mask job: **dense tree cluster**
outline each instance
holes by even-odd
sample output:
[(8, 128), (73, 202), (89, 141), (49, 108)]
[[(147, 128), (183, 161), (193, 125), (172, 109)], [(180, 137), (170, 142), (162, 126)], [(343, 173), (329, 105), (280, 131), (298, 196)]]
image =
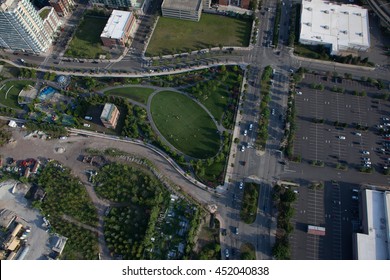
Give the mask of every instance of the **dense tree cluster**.
[(153, 206), (156, 198), (164, 190), (160, 182), (156, 178), (139, 168), (131, 167), (133, 166), (117, 163), (112, 163), (102, 168), (94, 179), (96, 185), (95, 190), (100, 197), (117, 202), (131, 202), (135, 204), (145, 205), (149, 207)]
[(278, 210), (277, 227), (278, 232), (275, 244), (273, 248), (273, 254), (276, 259), (290, 259), (291, 255), (289, 240), (290, 235), (294, 228), (290, 221), (294, 214), (294, 209), (291, 204), (296, 200), (296, 195), (291, 188), (283, 188), (279, 185), (275, 185), (273, 189), (273, 199), (275, 203), (277, 203)]
[(50, 215), (51, 219), (53, 222), (58, 219), (64, 214), (72, 217), (78, 221), (89, 225), (94, 226), (97, 224), (97, 214), (95, 209), (89, 198), (84, 186), (80, 183), (78, 179), (72, 176), (69, 169), (62, 166), (55, 162), (50, 162), (43, 170), (38, 179), (38, 185), (44, 189), (46, 193), (46, 196), (42, 203), (37, 203), (36, 206), (40, 207), (44, 215)]
[(75, 225), (60, 219), (54, 221), (53, 227), (56, 232), (68, 238), (66, 245), (63, 252), (62, 251), (61, 259), (70, 260), (94, 260), (98, 259), (98, 239), (96, 234), (88, 230)]
[(259, 185), (252, 183), (246, 183), (245, 185), (243, 197), (241, 207), (240, 216), (243, 221), (248, 224), (250, 224), (254, 222), (256, 218), (257, 209), (259, 194)]

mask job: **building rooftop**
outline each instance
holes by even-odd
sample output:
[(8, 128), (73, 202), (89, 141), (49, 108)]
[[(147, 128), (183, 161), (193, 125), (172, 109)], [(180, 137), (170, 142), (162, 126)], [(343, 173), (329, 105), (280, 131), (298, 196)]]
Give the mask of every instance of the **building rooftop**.
[(114, 112), (115, 107), (116, 106), (110, 103), (106, 103), (101, 114), (100, 118), (108, 121), (110, 120), (113, 110)]
[(132, 12), (125, 11), (113, 10), (109, 19), (102, 33), (101, 32), (101, 37), (116, 39), (121, 39), (123, 35), (126, 23), (131, 16)]
[(183, 10), (197, 10), (200, 8), (202, 1), (203, 0), (164, 0), (162, 6), (162, 8), (172, 9)]
[[(390, 202), (389, 193), (385, 194), (384, 192), (366, 189), (365, 192), (366, 201), (367, 223), (368, 233), (357, 233), (357, 258), (363, 260), (384, 260), (389, 259), (387, 240), (388, 234), (386, 218), (385, 203)], [(390, 208), (390, 204), (386, 206)]]
[(16, 213), (13, 212), (13, 211), (6, 209), (2, 209), (0, 212), (0, 226), (5, 227), (3, 228), (8, 228), (12, 222), (16, 219)]
[(321, 0), (303, 0), (302, 3), (300, 39), (313, 41), (317, 41), (320, 43), (325, 43), (332, 44), (332, 52), (337, 52), (340, 45), (344, 46), (353, 45), (369, 47), (370, 43), (369, 34), (368, 13), (367, 10), (355, 5), (330, 3), (332, 2)]

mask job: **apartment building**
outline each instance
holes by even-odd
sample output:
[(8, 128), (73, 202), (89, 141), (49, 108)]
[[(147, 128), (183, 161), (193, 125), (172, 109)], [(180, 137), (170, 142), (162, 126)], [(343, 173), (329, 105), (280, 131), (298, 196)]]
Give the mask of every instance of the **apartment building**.
[(50, 0), (49, 2), (50, 4), (55, 10), (59, 16), (64, 17), (68, 16), (72, 11), (73, 6), (74, 8), (75, 2), (72, 0)]
[(44, 21), (29, 0), (0, 0), (0, 47), (7, 49), (18, 50), (29, 52), (39, 53), (47, 51), (52, 41), (53, 32), (49, 32), (45, 27)]

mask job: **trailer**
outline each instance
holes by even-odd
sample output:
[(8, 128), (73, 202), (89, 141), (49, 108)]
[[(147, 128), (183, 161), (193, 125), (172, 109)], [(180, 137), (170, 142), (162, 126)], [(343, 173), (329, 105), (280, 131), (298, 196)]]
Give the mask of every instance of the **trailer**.
[(326, 231), (325, 227), (321, 227), (312, 225), (308, 225), (308, 229), (307, 230), (308, 234), (316, 235), (321, 236), (325, 236)]

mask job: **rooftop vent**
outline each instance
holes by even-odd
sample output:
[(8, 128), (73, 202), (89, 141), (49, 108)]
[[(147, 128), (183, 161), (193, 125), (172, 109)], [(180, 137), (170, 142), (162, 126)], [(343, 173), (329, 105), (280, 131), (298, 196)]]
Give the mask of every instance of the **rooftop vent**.
[(327, 30), (329, 29), (329, 26), (325, 25), (321, 26), (321, 27)]
[(308, 26), (312, 26), (312, 23), (308, 22), (307, 23), (303, 23)]
[(329, 11), (327, 10), (323, 10), (320, 12), (326, 13), (324, 14), (329, 14)]
[(355, 34), (358, 35), (358, 36), (363, 37), (363, 33), (360, 32)]

